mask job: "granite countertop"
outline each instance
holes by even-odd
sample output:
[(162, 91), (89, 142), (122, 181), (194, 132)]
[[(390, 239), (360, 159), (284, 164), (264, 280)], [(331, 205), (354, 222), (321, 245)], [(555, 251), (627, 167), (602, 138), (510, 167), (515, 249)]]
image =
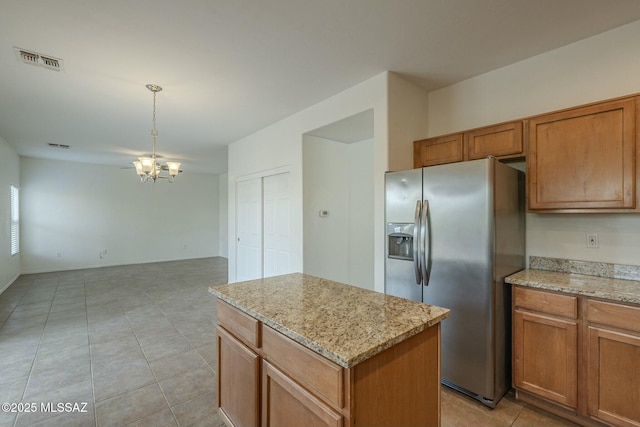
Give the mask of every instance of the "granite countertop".
[(438, 323), (450, 315), (450, 310), (384, 294), (300, 273), (294, 273), (281, 276), (209, 287), (210, 293), (287, 336), (300, 344), (346, 368), (351, 367), (400, 342)]
[(581, 295), (623, 302), (640, 304), (640, 281), (606, 277), (602, 277), (582, 274), (534, 269), (526, 269), (505, 278), (505, 282), (511, 284)]

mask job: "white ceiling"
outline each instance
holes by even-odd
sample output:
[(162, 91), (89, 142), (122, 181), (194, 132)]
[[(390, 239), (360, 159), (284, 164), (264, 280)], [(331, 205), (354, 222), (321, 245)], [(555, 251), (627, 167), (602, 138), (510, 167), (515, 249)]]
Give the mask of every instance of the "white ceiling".
[[(144, 84), (157, 83), (165, 89), (158, 94), (158, 151), (166, 157), (182, 161), (184, 171), (218, 173), (226, 170), (226, 145), (386, 70), (394, 71), (430, 91), (640, 19), (639, 0), (180, 0), (2, 0), (0, 7), (0, 134), (20, 155), (125, 166), (136, 156), (150, 152), (152, 96)], [(19, 62), (14, 52), (14, 46), (63, 59), (65, 71), (57, 72)], [(47, 143), (71, 145), (69, 150), (49, 149)]]

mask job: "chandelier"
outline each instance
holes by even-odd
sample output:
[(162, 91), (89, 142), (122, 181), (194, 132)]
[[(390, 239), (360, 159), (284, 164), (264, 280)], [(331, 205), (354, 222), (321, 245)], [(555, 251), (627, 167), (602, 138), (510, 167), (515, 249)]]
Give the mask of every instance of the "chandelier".
[[(152, 128), (151, 133), (153, 144), (153, 150), (150, 157), (139, 157), (138, 160), (133, 162), (137, 174), (140, 178), (142, 182), (146, 182), (150, 180), (154, 182), (159, 178), (166, 178), (169, 182), (173, 182), (178, 173), (182, 172), (180, 169), (181, 163), (168, 161), (164, 164), (160, 164), (157, 159), (156, 150), (156, 145), (158, 134), (156, 127), (156, 96), (157, 92), (161, 91), (163, 88), (155, 84), (147, 84), (145, 87), (153, 93), (153, 105)], [(164, 171), (168, 175), (163, 175)]]

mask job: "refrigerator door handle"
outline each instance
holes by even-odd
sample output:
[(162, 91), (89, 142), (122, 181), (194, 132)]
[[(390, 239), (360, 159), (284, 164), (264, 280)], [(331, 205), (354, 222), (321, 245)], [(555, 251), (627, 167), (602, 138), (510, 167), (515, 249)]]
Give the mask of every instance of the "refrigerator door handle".
[(430, 254), (430, 241), (429, 218), (430, 213), (429, 210), (429, 201), (424, 199), (423, 203), (420, 224), (421, 222), (421, 235), (422, 257), (421, 263), (423, 281), (425, 286), (429, 286), (430, 264), (431, 259)]
[(413, 231), (413, 256), (415, 276), (417, 285), (421, 285), (422, 283), (421, 267), (420, 262), (420, 246), (419, 242), (420, 238), (420, 234), (419, 233), (421, 228), (420, 224), (421, 216), (421, 211), (422, 205), (419, 199), (416, 203), (415, 214), (414, 219), (415, 223)]

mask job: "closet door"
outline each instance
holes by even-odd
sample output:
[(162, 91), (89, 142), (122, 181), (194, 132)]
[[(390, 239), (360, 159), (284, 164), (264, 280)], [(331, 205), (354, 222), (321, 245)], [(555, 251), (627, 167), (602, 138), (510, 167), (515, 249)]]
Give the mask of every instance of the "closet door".
[(264, 211), (263, 219), (264, 243), (264, 277), (268, 277), (283, 274), (290, 273), (290, 226), (289, 173), (283, 173), (263, 178)]
[(236, 186), (237, 214), (236, 224), (237, 228), (236, 243), (236, 280), (241, 281), (250, 280), (262, 277), (262, 224), (263, 220), (262, 205), (262, 178), (257, 178), (249, 180), (237, 182)]
[(236, 198), (237, 202), (236, 219), (237, 232), (236, 245), (236, 281), (242, 281), (290, 273), (291, 244), (290, 221), (290, 174), (287, 172), (239, 181), (236, 185)]

